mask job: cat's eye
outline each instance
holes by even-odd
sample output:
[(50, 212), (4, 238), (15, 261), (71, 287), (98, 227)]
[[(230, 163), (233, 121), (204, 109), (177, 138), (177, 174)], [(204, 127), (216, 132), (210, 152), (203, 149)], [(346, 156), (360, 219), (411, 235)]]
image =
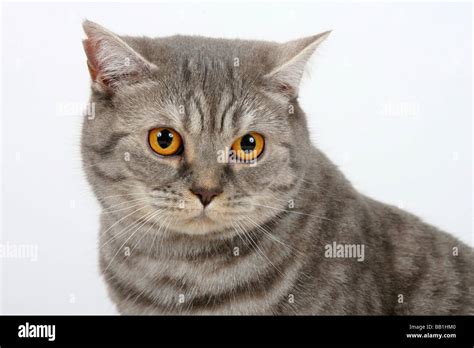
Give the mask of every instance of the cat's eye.
[(165, 156), (177, 155), (181, 153), (183, 149), (183, 144), (181, 136), (174, 130), (170, 128), (165, 128), (156, 128), (149, 131), (149, 144), (153, 151), (160, 155)]
[(260, 156), (263, 151), (265, 142), (264, 138), (261, 134), (254, 132), (250, 132), (239, 138), (232, 144), (232, 149), (238, 158), (245, 161), (251, 161), (255, 159)]

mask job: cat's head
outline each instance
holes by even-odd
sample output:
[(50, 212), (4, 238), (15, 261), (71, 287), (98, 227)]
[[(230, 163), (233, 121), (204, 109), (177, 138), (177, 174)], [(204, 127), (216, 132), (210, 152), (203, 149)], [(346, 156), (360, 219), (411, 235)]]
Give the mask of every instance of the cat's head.
[(270, 42), (220, 39), (185, 36), (177, 36), (153, 39), (141, 37), (121, 37), (92, 22), (86, 21), (83, 25), (88, 38), (84, 42), (92, 84), (91, 113), (84, 121), (82, 144), (84, 164), (88, 178), (106, 213), (124, 217), (129, 216), (168, 227), (170, 231), (191, 234), (222, 233), (247, 226), (254, 227), (283, 212), (294, 197), (299, 175), (304, 170), (311, 147), (304, 115), (297, 102), (298, 88), (306, 62), (321, 42), (328, 36), (328, 32), (282, 44)]

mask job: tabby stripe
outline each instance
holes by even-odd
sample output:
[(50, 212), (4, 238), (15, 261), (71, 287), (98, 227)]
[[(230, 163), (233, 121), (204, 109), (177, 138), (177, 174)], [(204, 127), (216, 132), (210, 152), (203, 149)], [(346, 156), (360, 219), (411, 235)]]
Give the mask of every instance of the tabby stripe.
[(126, 180), (128, 178), (122, 175), (112, 176), (101, 170), (96, 166), (91, 166), (89, 169), (94, 172), (95, 175), (101, 179), (105, 181), (110, 181), (114, 183), (115, 183)]
[[(163, 312), (175, 311), (184, 313), (205, 310), (212, 311), (230, 303), (235, 301), (236, 305), (240, 301), (257, 299), (261, 299), (268, 295), (271, 291), (277, 291), (279, 285), (283, 283), (288, 274), (284, 271), (294, 264), (294, 258), (288, 256), (275, 266), (282, 271), (281, 273), (271, 266), (269, 266), (268, 271), (263, 275), (259, 275), (257, 278), (246, 281), (229, 290), (216, 294), (209, 293), (190, 298), (183, 288), (174, 289), (176, 300), (173, 304), (165, 304), (161, 298), (150, 299), (150, 295), (143, 294), (138, 297), (139, 292), (131, 285), (125, 284), (121, 281), (114, 279), (113, 286), (123, 299), (128, 299), (132, 296), (136, 296), (131, 300), (146, 306), (150, 306)], [(177, 297), (182, 294), (185, 298), (185, 303), (179, 303)], [(172, 284), (169, 277), (167, 280)]]
[[(208, 67), (206, 62), (204, 62), (203, 65), (203, 75), (201, 88), (204, 93), (204, 91), (207, 83), (208, 73)], [(212, 70), (212, 67), (211, 68)]]
[(95, 146), (87, 144), (85, 144), (86, 147), (90, 149), (97, 154), (101, 156), (101, 158), (107, 157), (113, 153), (115, 148), (118, 144), (121, 139), (129, 135), (130, 135), (130, 133), (124, 132), (117, 132), (119, 133), (114, 133), (109, 137), (104, 145), (100, 147)]
[(267, 296), (269, 292), (275, 291), (284, 280), (287, 275), (285, 271), (287, 269), (294, 263), (294, 258), (290, 256), (285, 258), (279, 263), (275, 265), (281, 272), (277, 271), (273, 266), (269, 265), (267, 272), (263, 275), (260, 275), (256, 278), (240, 284), (234, 288), (218, 294), (207, 294), (198, 296), (193, 298), (187, 302), (187, 307), (191, 310), (214, 310), (217, 308), (227, 304), (232, 301), (241, 301), (247, 299), (259, 299)]
[(120, 279), (114, 274), (108, 270), (104, 275), (106, 279), (113, 291), (115, 295), (119, 297), (123, 301), (128, 301), (133, 302), (138, 305), (146, 307), (156, 307), (157, 305), (156, 300), (150, 297), (147, 292), (136, 289), (134, 285), (127, 283)]
[(205, 118), (204, 113), (202, 107), (202, 106), (199, 101), (198, 103), (199, 98), (192, 97), (197, 110), (200, 116), (201, 124), (201, 133), (204, 129), (204, 122), (205, 124), (204, 116)]
[(232, 91), (232, 97), (227, 105), (224, 109), (221, 117), (220, 130), (222, 133), (225, 122), (225, 121), (228, 115), (229, 110), (233, 107), (236, 102), (236, 97), (234, 91)]

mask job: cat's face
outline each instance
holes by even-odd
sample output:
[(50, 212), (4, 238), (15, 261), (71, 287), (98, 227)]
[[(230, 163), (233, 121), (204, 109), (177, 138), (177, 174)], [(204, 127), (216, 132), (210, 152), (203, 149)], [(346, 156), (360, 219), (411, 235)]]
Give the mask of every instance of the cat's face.
[[(123, 41), (89, 21), (85, 26), (89, 39), (85, 45), (95, 89), (92, 100), (96, 105), (96, 116), (85, 121), (82, 142), (86, 173), (106, 213), (122, 216), (128, 215), (169, 230), (189, 234), (202, 234), (230, 232), (251, 226), (255, 227), (288, 209), (289, 201), (297, 199), (294, 195), (299, 170), (303, 169), (310, 147), (304, 117), (296, 101), (297, 85), (294, 78), (302, 67), (290, 67), (290, 72), (279, 70), (281, 57), (288, 53), (276, 44), (183, 37), (175, 37), (157, 40), (127, 38)], [(290, 62), (299, 56), (301, 49), (291, 55)], [(127, 61), (125, 67), (119, 67), (120, 59)], [(298, 46), (309, 47), (300, 40)], [(115, 55), (116, 61), (106, 61)], [(308, 45), (315, 44), (315, 38)]]

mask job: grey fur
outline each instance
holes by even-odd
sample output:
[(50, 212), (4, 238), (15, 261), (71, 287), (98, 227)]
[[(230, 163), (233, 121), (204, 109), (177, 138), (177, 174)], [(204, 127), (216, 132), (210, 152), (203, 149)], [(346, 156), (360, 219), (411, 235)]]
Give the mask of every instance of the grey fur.
[[(304, 113), (298, 105), (297, 92), (301, 68), (319, 43), (321, 35), (284, 44), (268, 42), (177, 36), (156, 39), (132, 37), (119, 38), (94, 23), (84, 22), (89, 38), (98, 37), (111, 52), (100, 57), (108, 65), (109, 91), (94, 81), (91, 100), (96, 106), (96, 118), (83, 121), (82, 154), (87, 177), (102, 207), (100, 238), (100, 265), (111, 296), (121, 314), (473, 314), (473, 250), (458, 240), (402, 210), (373, 200), (357, 192), (334, 165), (310, 141)], [(265, 135), (267, 147), (256, 165), (218, 163), (216, 154), (249, 130)], [(184, 138), (185, 150), (183, 157), (161, 158), (148, 149), (147, 131), (158, 126), (174, 127)], [(188, 190), (195, 184), (220, 187), (224, 191), (206, 209), (213, 222), (190, 218), (202, 212), (201, 202)], [(325, 249), (333, 243), (364, 245), (364, 260), (325, 257)], [(131, 58), (121, 76), (117, 58), (122, 54)]]

